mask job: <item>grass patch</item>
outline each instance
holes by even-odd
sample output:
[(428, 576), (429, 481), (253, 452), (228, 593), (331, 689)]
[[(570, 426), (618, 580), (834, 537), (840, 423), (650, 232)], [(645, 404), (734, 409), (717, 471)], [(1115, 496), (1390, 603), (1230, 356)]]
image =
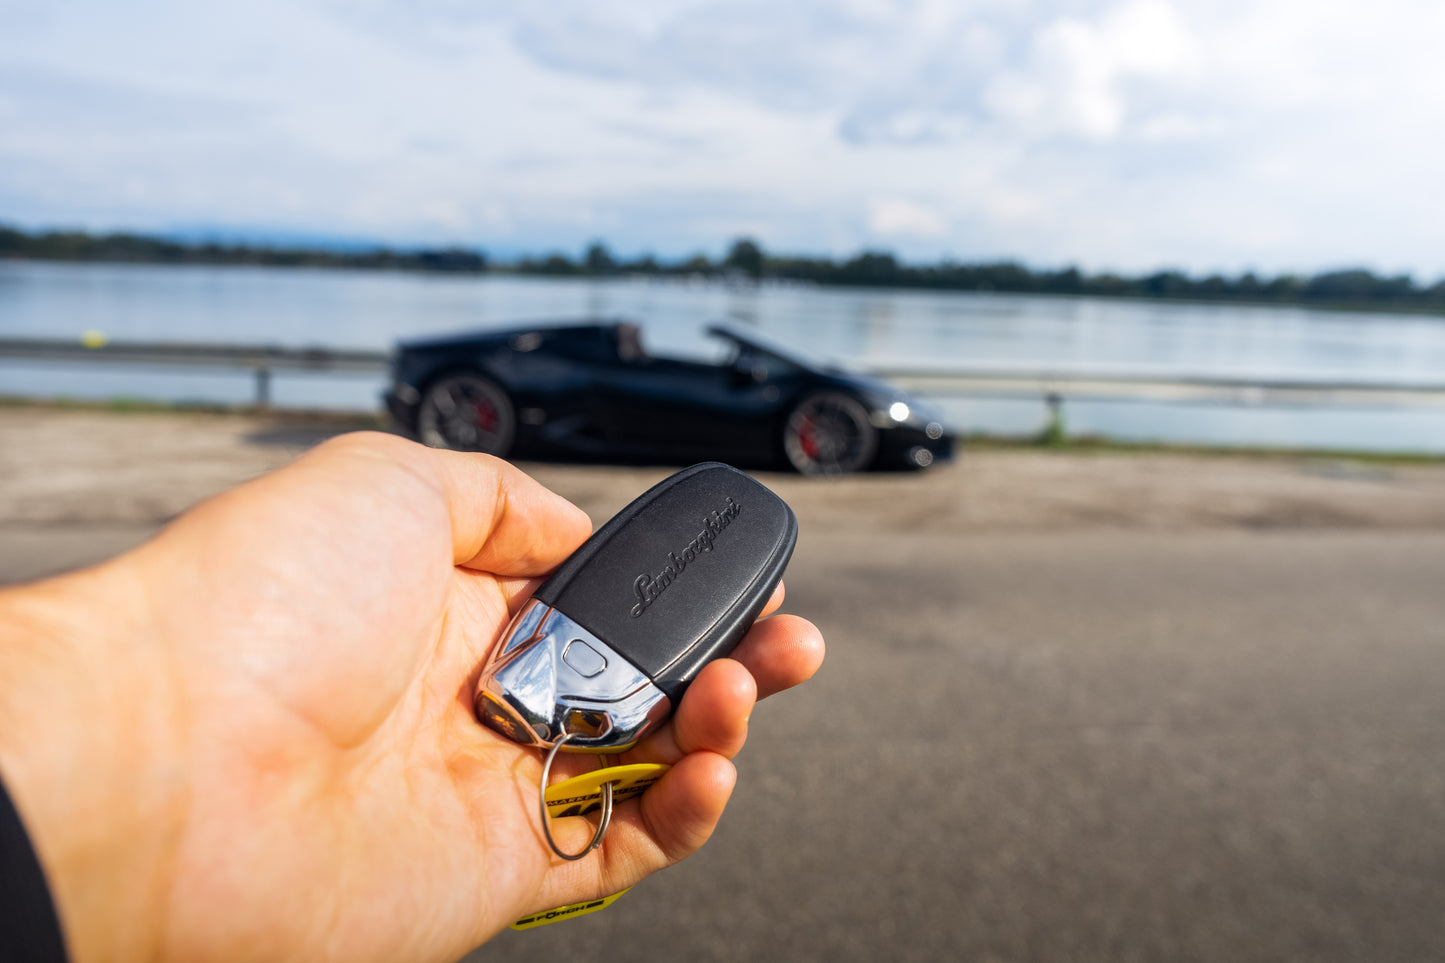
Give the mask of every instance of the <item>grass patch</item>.
[(1186, 456), (1226, 457), (1244, 459), (1335, 460), (1384, 465), (1445, 465), (1445, 455), (1413, 452), (1379, 452), (1338, 449), (1216, 446), (1152, 442), (1123, 441), (1095, 436), (1067, 436), (1046, 429), (1036, 435), (1025, 437), (998, 436), (978, 433), (958, 437), (962, 451), (1044, 451), (1075, 454), (1128, 455), (1168, 454)]

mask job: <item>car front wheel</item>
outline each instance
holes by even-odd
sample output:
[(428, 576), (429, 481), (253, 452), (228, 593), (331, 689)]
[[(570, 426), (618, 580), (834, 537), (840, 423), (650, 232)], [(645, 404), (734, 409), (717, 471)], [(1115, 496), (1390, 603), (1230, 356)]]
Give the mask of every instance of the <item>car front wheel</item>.
[(515, 436), (516, 421), (513, 406), (505, 391), (493, 381), (479, 374), (466, 372), (445, 376), (427, 388), (418, 409), (417, 426), (419, 439), (428, 446), (505, 456), (510, 449)]
[(842, 393), (824, 392), (807, 397), (790, 412), (783, 433), (783, 449), (788, 462), (799, 472), (806, 475), (842, 474), (861, 470), (870, 464), (877, 452), (877, 432), (870, 422), (867, 409), (855, 399)]

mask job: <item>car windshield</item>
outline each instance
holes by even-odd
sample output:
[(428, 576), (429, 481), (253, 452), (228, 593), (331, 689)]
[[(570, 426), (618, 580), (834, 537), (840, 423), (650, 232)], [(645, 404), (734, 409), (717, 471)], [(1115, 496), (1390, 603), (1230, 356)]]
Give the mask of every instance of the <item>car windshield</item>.
[(736, 363), (738, 359), (750, 355), (756, 358), (765, 358), (769, 367), (775, 370), (805, 368), (825, 368), (834, 366), (832, 362), (812, 355), (808, 352), (750, 330), (745, 331), (735, 326), (725, 325), (716, 325), (708, 329), (709, 334), (729, 344), (727, 363)]

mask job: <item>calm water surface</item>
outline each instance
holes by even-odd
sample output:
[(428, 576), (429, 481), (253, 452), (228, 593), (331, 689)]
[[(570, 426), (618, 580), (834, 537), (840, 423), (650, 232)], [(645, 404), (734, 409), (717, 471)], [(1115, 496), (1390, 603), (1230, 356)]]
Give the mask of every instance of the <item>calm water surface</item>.
[[(227, 267), (217, 268), (0, 262), (0, 336), (77, 337), (86, 330), (100, 330), (113, 340), (165, 340), (388, 349), (397, 339), (547, 319), (622, 316), (642, 323), (647, 344), (654, 352), (703, 357), (714, 351), (701, 329), (720, 319), (750, 325), (772, 338), (847, 365), (1028, 368), (1168, 374), (1213, 374), (1409, 384), (1445, 383), (1445, 319), (1415, 316), (966, 293), (934, 293), (631, 279), (599, 281)], [(1445, 452), (1445, 409), (1238, 406), (1142, 402), (1069, 402), (1069, 430), (1136, 440)], [(239, 373), (157, 371), (0, 361), (0, 394), (42, 397), (128, 397), (244, 403), (252, 396), (250, 379)], [(273, 389), (278, 404), (301, 407), (375, 408), (381, 378), (280, 376)], [(937, 399), (954, 429), (1020, 435), (1040, 429), (1045, 414), (1038, 401)]]

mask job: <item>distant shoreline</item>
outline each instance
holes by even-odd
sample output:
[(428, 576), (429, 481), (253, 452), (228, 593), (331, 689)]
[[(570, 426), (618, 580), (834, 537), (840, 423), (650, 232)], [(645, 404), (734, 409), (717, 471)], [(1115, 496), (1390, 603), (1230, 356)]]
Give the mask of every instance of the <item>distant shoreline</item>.
[(1363, 269), (1332, 271), (1309, 276), (1287, 275), (1265, 278), (1254, 275), (1194, 277), (1175, 270), (1131, 277), (1084, 273), (1076, 269), (1034, 270), (1014, 262), (905, 264), (887, 252), (865, 252), (845, 261), (767, 254), (753, 240), (736, 240), (725, 258), (715, 261), (701, 254), (683, 260), (661, 261), (649, 255), (631, 260), (615, 258), (602, 243), (593, 243), (580, 260), (558, 253), (498, 263), (481, 250), (456, 247), (402, 250), (383, 247), (353, 250), (180, 241), (132, 233), (94, 234), (78, 231), (28, 232), (0, 224), (0, 259), (68, 263), (278, 267), (392, 271), (459, 276), (535, 276), (553, 279), (658, 278), (686, 279), (696, 277), (740, 283), (778, 281), (829, 287), (1096, 298), (1114, 300), (1445, 315), (1445, 280), (1424, 287), (1408, 276), (1381, 277)]

